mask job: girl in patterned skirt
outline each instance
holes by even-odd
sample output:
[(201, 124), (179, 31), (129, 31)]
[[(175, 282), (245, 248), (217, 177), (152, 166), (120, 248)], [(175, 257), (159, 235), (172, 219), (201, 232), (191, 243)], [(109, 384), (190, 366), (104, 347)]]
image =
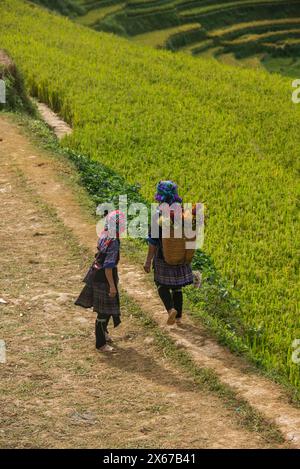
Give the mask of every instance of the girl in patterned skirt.
[[(158, 290), (159, 295), (168, 313), (168, 317), (167, 324), (172, 326), (175, 322), (179, 327), (181, 323), (183, 304), (183, 300), (182, 287), (193, 283), (193, 274), (190, 264), (174, 265), (168, 265), (164, 259), (162, 245), (162, 231), (160, 227), (159, 232), (159, 238), (151, 237), (151, 229), (147, 240), (149, 245), (148, 250), (148, 254), (144, 266), (145, 273), (149, 273), (151, 269), (151, 264), (153, 261), (154, 276), (154, 280)], [(166, 203), (170, 205), (175, 204), (181, 204), (182, 200), (179, 196), (177, 190), (177, 185), (171, 181), (160, 181), (157, 187), (157, 192), (154, 199), (161, 203)], [(158, 206), (158, 212), (160, 211)]]
[(107, 343), (112, 341), (108, 334), (107, 328), (110, 318), (113, 318), (114, 327), (116, 327), (121, 323), (120, 316), (120, 304), (118, 288), (118, 275), (117, 266), (120, 256), (120, 242), (119, 235), (125, 230), (125, 215), (121, 212), (117, 210), (108, 214), (106, 218), (105, 227), (99, 238), (97, 247), (98, 249), (95, 259), (84, 279), (85, 286), (74, 304), (86, 308), (92, 308), (97, 314), (95, 327), (96, 343), (96, 348), (102, 352), (114, 352), (114, 349)]

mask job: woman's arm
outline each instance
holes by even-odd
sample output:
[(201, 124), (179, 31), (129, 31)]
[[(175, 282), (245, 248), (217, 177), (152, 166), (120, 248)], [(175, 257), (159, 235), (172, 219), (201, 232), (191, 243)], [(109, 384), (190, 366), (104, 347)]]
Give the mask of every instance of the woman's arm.
[(109, 284), (109, 296), (111, 297), (115, 297), (117, 293), (117, 291), (114, 280), (113, 275), (113, 269), (111, 268), (105, 268), (105, 273), (107, 280)]
[(144, 264), (144, 269), (146, 273), (149, 273), (151, 269), (151, 263), (155, 254), (157, 247), (156, 245), (150, 244), (149, 244), (148, 248), (148, 252), (147, 257)]

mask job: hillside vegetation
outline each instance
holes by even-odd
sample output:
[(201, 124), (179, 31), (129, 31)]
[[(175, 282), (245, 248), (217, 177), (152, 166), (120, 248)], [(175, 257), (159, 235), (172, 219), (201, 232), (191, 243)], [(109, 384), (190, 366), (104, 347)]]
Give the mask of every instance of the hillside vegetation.
[(27, 95), (25, 90), (23, 78), (18, 69), (11, 59), (4, 50), (3, 51), (0, 46), (0, 79), (5, 82), (5, 104), (0, 103), (0, 111), (4, 109), (18, 111), (27, 112), (30, 114), (34, 114), (35, 110), (33, 105)]
[(58, 12), (66, 16), (74, 17), (78, 15), (84, 15), (85, 13), (85, 9), (79, 5), (77, 0), (31, 0), (32, 2), (44, 7), (50, 10), (53, 10)]
[[(68, 0), (50, 2), (46, 0), (35, 0), (48, 4), (67, 15), (74, 16), (74, 6), (79, 8), (77, 21), (100, 31), (108, 31), (129, 37), (138, 42), (156, 47), (163, 47), (174, 51), (182, 50), (195, 56), (202, 55), (215, 57), (223, 62), (238, 65), (264, 68), (292, 76), (300, 76), (300, 0), (138, 0)], [(72, 2), (73, 8), (69, 8)]]
[[(300, 186), (299, 182), (300, 110), (291, 100), (291, 81), (276, 75), (224, 66), (213, 60), (195, 59), (187, 55), (141, 47), (116, 36), (90, 30), (61, 17), (18, 0), (3, 0), (0, 5), (1, 20), (0, 45), (8, 50), (23, 72), (30, 92), (59, 112), (74, 128), (73, 134), (65, 140), (64, 144), (105, 164), (121, 174), (132, 184), (140, 183), (142, 196), (151, 201), (157, 180), (170, 177), (177, 181), (186, 201), (206, 201), (210, 209), (210, 217), (206, 233), (205, 249), (212, 256), (219, 271), (233, 283), (241, 306), (235, 311), (243, 325), (243, 333), (238, 339), (256, 362), (271, 372), (277, 372), (295, 386), (300, 387), (299, 367), (291, 361), (293, 339), (300, 338), (299, 291), (300, 230), (299, 207)], [(236, 332), (227, 324), (227, 335), (235, 339)]]

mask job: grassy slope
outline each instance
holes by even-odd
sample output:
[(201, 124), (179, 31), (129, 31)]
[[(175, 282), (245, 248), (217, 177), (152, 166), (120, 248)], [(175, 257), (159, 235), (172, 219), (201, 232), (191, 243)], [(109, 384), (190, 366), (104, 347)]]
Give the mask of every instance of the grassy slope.
[(16, 0), (3, 0), (0, 9), (3, 25), (0, 34), (1, 45), (10, 51), (22, 69), (32, 92), (61, 112), (74, 125), (75, 131), (66, 144), (104, 162), (126, 176), (130, 183), (140, 182), (142, 195), (151, 200), (156, 180), (169, 176), (177, 180), (187, 200), (206, 200), (211, 208), (205, 248), (213, 257), (218, 268), (235, 283), (242, 306), (239, 314), (245, 326), (244, 343), (249, 347), (254, 358), (268, 369), (275, 369), (283, 374), (295, 385), (299, 385), (298, 367), (291, 362), (291, 341), (300, 336), (299, 305), (299, 168), (298, 150), (300, 141), (298, 129), (299, 108), (291, 103), (291, 81), (275, 76), (225, 67), (214, 61), (195, 60), (186, 56), (134, 46), (125, 40), (87, 30), (66, 20), (29, 7)]

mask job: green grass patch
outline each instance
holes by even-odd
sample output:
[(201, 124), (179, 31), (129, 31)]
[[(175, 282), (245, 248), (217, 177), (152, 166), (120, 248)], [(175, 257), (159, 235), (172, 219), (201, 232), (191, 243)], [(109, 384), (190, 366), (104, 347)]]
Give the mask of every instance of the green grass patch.
[(175, 42), (174, 35), (181, 35), (188, 36), (190, 32), (199, 31), (200, 27), (199, 22), (194, 24), (187, 24), (173, 27), (160, 30), (153, 31), (133, 36), (133, 40), (137, 43), (144, 45), (155, 47), (165, 47), (169, 49), (173, 46), (175, 49)]
[(300, 58), (296, 57), (273, 57), (269, 55), (265, 55), (261, 63), (263, 67), (270, 72), (276, 73), (280, 73), (280, 74), (288, 77), (297, 78), (300, 76)]
[(77, 21), (81, 24), (87, 26), (93, 26), (100, 22), (104, 17), (110, 14), (114, 13), (123, 8), (124, 4), (120, 3), (121, 4), (114, 4), (105, 6), (90, 10), (84, 15), (78, 17)]

